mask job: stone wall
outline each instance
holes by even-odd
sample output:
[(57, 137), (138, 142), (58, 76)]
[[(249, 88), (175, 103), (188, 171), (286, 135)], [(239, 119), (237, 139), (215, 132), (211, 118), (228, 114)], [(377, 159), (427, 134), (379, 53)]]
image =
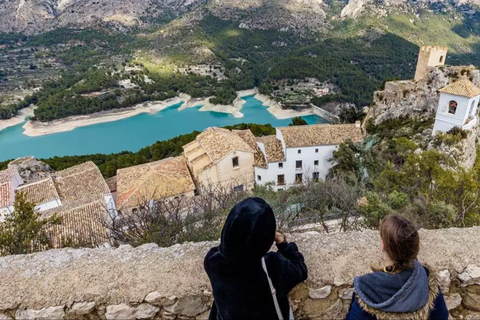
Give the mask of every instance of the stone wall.
[[(30, 255), (5, 257), (0, 259), (0, 319), (75, 319), (206, 319), (212, 300), (211, 290), (208, 279), (203, 270), (203, 256), (216, 242), (203, 243), (188, 243), (167, 248), (158, 248), (154, 243), (135, 248), (124, 246), (117, 249), (106, 248), (96, 249), (68, 249), (54, 250)], [(369, 272), (369, 266), (381, 264), (378, 232), (372, 231), (330, 234), (311, 232), (292, 236), (305, 256), (309, 271), (309, 279), (292, 291), (291, 298), (297, 319), (320, 319), (343, 318), (349, 306), (352, 293), (351, 284), (354, 276)], [(480, 319), (480, 227), (467, 229), (449, 229), (434, 231), (421, 231), (422, 246), (419, 259), (438, 275), (441, 286), (446, 294), (452, 318)]]

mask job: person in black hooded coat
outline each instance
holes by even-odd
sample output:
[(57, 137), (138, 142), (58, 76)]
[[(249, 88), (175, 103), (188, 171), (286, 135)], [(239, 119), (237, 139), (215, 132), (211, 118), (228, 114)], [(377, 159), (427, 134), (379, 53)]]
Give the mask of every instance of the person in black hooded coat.
[[(266, 266), (276, 292), (282, 314), (284, 319), (289, 319), (289, 310), (288, 293), (298, 284), (307, 279), (307, 268), (302, 255), (295, 244), (286, 242), (284, 236), (276, 232), (276, 223), (272, 208), (261, 198), (249, 198), (237, 204), (230, 212), (222, 231), (220, 246), (212, 248), (205, 257), (204, 266), (212, 285), (214, 300), (209, 320), (259, 319), (272, 320), (278, 319), (267, 277), (262, 267), (261, 258), (265, 257)], [(275, 240), (279, 252), (268, 252)]]

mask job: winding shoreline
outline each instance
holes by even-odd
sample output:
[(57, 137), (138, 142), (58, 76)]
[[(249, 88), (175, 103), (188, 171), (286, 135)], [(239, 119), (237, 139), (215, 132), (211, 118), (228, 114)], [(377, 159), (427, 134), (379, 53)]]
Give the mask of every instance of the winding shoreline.
[[(74, 116), (45, 123), (28, 121), (23, 127), (24, 131), (23, 134), (32, 137), (40, 136), (71, 131), (77, 128), (82, 127), (121, 120), (144, 113), (154, 114), (172, 106), (181, 103), (183, 105), (177, 110), (181, 111), (187, 108), (202, 106), (198, 111), (207, 112), (214, 112), (227, 113), (231, 114), (235, 117), (240, 118), (244, 116), (241, 110), (246, 102), (242, 97), (254, 95), (272, 115), (279, 119), (284, 119), (315, 114), (312, 110), (299, 111), (282, 109), (280, 105), (268, 96), (260, 94), (256, 88), (248, 90), (238, 91), (236, 100), (230, 105), (214, 105), (209, 102), (210, 97), (206, 98), (198, 99), (182, 93), (177, 97), (161, 101), (154, 101), (142, 103), (129, 108), (112, 110), (96, 113), (88, 115)], [(0, 121), (0, 131), (9, 127), (24, 123), (26, 116), (33, 116), (34, 107), (30, 107), (21, 110), (17, 116), (11, 119)]]
[(280, 104), (268, 96), (263, 94), (258, 93), (254, 96), (257, 100), (261, 101), (264, 107), (268, 107), (267, 111), (268, 111), (274, 116), (278, 119), (282, 120), (302, 116), (316, 115), (315, 111), (311, 108), (301, 111), (297, 111), (290, 109), (283, 109)]
[(20, 110), (18, 115), (10, 119), (2, 120), (0, 122), (0, 131), (20, 124), (24, 122), (28, 116), (29, 117), (30, 117), (34, 115), (34, 108), (35, 107), (31, 106)]

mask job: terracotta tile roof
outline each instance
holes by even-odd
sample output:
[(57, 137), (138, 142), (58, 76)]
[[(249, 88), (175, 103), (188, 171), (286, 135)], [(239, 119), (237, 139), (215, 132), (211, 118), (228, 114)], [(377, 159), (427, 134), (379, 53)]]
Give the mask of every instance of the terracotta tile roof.
[(88, 162), (62, 171), (57, 172), (53, 177), (54, 182), (63, 205), (73, 207), (82, 205), (103, 198), (103, 195), (111, 193), (98, 167), (92, 162)]
[(159, 199), (165, 197), (170, 197), (193, 191), (195, 190), (195, 186), (184, 157), (175, 157), (147, 164), (121, 169), (117, 171), (117, 206), (120, 208), (138, 205), (142, 201), (148, 201), (152, 199)]
[(21, 187), (17, 188), (16, 192), (21, 192), (25, 194), (27, 201), (33, 203), (37, 204), (41, 204), (47, 202), (60, 198), (58, 193), (56, 189), (52, 177), (47, 178), (36, 182), (21, 186)]
[(364, 140), (364, 137), (360, 128), (353, 124), (340, 124), (336, 125), (324, 124), (319, 124), (315, 125), (295, 126), (276, 128), (281, 131), (282, 136), (287, 148), (298, 147), (320, 146), (323, 145), (337, 145), (349, 140), (353, 142), (360, 142)]
[(283, 149), (281, 141), (277, 139), (277, 137), (273, 135), (269, 135), (271, 136), (266, 136), (258, 138), (258, 141), (264, 144), (268, 164), (269, 163), (278, 162), (282, 162), (286, 161), (285, 155)]
[(476, 87), (469, 79), (465, 78), (451, 84), (444, 88), (439, 91), (441, 92), (471, 98), (475, 97), (480, 95), (480, 88)]
[(11, 191), (11, 183), (9, 182), (5, 182), (1, 183), (0, 181), (0, 208), (3, 208), (9, 206), (13, 204), (13, 201)]
[[(105, 222), (109, 219), (109, 215), (105, 205), (102, 201), (96, 201), (73, 209), (56, 213), (58, 217), (63, 219), (60, 225), (51, 227), (48, 231), (54, 248), (58, 248), (71, 245), (94, 247), (102, 244), (108, 241), (108, 233)], [(51, 213), (43, 215), (45, 217), (51, 216)]]
[(16, 170), (12, 168), (8, 169), (5, 170), (1, 171), (0, 172), (0, 183), (11, 182), (15, 174)]
[(66, 169), (55, 173), (55, 176), (60, 177), (62, 177), (74, 175), (81, 173), (85, 171), (98, 169), (98, 167), (92, 161), (88, 161), (88, 162), (83, 163)]
[(198, 141), (201, 146), (210, 158), (212, 162), (216, 163), (225, 157), (229, 154), (234, 151), (242, 151), (255, 153), (254, 152), (251, 147), (238, 135), (234, 133), (229, 130), (221, 128), (212, 127), (207, 129), (197, 136), (196, 141)]
[(240, 136), (251, 148), (255, 152), (254, 155), (254, 166), (263, 168), (267, 168), (267, 164), (264, 155), (262, 151), (257, 144), (255, 136), (253, 134), (250, 129), (245, 129), (247, 130), (233, 130), (233, 132)]

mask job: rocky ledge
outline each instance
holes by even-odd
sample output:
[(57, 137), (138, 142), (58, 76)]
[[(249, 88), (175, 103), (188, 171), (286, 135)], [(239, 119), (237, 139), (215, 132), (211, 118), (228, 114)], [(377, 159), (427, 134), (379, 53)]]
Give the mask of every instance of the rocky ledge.
[[(4, 257), (0, 259), (0, 319), (99, 319), (206, 319), (212, 299), (208, 278), (203, 270), (203, 257), (216, 242), (188, 243), (162, 249), (152, 243), (135, 248), (130, 247), (89, 249), (67, 249), (55, 250), (29, 255)], [(309, 271), (309, 279), (292, 291), (291, 298), (297, 319), (322, 319), (343, 318), (348, 309), (353, 291), (351, 285), (354, 276), (369, 272), (369, 267), (380, 263), (379, 237), (376, 231), (364, 231), (332, 234), (323, 234), (312, 232), (292, 236), (305, 256)], [(478, 247), (480, 227), (467, 229), (450, 229), (431, 231), (421, 230), (422, 245), (419, 259), (437, 274), (440, 284), (447, 296), (448, 305), (453, 318), (480, 319), (480, 251)]]

